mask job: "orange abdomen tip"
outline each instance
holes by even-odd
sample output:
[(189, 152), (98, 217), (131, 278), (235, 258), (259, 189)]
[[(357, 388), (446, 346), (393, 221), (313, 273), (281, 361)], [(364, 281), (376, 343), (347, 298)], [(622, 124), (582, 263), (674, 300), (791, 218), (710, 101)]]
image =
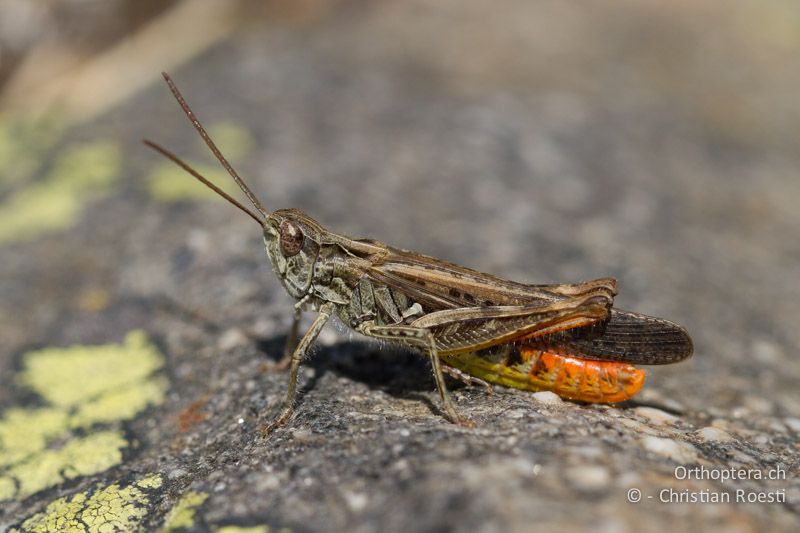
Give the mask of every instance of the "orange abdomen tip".
[(615, 403), (629, 399), (639, 392), (645, 382), (645, 372), (627, 363), (590, 360), (564, 355), (524, 346), (520, 348), (521, 358), (530, 363), (529, 378), (532, 386), (545, 390), (549, 390), (565, 398), (586, 402)]

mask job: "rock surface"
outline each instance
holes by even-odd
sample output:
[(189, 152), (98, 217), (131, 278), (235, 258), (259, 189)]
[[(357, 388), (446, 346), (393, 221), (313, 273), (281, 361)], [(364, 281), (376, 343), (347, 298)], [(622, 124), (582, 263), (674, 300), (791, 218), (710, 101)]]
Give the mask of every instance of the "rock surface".
[[(792, 3), (771, 6), (605, 2), (589, 7), (513, 2), (500, 11), (493, 2), (309, 3), (308, 13), (248, 25), (172, 73), (191, 105), (269, 208), (300, 207), (334, 231), (371, 237), (523, 282), (568, 282), (611, 275), (621, 284), (616, 306), (672, 319), (686, 326), (695, 341), (695, 357), (679, 366), (651, 368), (642, 395), (620, 406), (584, 405), (498, 387), (495, 394), (450, 382), (457, 408), (478, 423), (474, 430), (444, 422), (426, 360), (328, 327), (301, 374), (302, 394), (292, 421), (264, 440), (258, 430), (278, 411), (287, 378), (266, 369), (280, 354), (290, 321), (291, 303), (270, 271), (256, 226), (140, 145), (147, 136), (173, 149), (220, 183), (226, 182), (163, 85), (156, 83), (90, 122), (62, 129), (5, 113), (0, 128), (0, 308), (0, 529), (57, 530), (60, 526), (223, 530), (227, 527), (351, 531), (467, 530), (670, 531), (716, 526), (731, 531), (796, 530), (800, 514), (799, 284), (800, 168), (800, 72), (795, 68), (800, 35), (790, 27), (779, 37), (768, 27), (799, 11)], [(728, 496), (729, 503), (677, 502), (679, 498), (706, 500)], [(736, 498), (773, 498), (744, 504)]]

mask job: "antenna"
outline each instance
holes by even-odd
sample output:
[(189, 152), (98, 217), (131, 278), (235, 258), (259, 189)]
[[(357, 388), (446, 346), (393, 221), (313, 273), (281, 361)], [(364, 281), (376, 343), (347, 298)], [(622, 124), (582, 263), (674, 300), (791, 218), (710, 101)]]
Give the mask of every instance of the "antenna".
[(263, 227), (265, 222), (251, 210), (243, 205), (210, 181), (177, 156), (163, 147), (152, 141), (145, 139), (141, 141), (149, 147), (160, 153), (175, 163), (198, 180), (229, 202), (243, 211), (256, 221), (259, 225)]
[[(259, 200), (222, 154), (195, 115), (171, 78), (166, 72), (161, 72), (169, 88), (194, 127), (223, 167), (227, 170), (230, 175), (244, 193), (255, 208), (267, 219), (268, 214), (261, 204)], [(188, 165), (180, 163), (178, 158), (170, 154), (166, 150), (160, 149), (155, 146), (148, 144), (152, 147), (179, 164), (188, 171)], [(213, 187), (215, 191), (221, 192), (218, 188)], [(207, 180), (200, 180), (208, 185)], [(191, 173), (196, 177), (199, 177), (195, 173)], [(226, 198), (231, 198), (223, 193)]]

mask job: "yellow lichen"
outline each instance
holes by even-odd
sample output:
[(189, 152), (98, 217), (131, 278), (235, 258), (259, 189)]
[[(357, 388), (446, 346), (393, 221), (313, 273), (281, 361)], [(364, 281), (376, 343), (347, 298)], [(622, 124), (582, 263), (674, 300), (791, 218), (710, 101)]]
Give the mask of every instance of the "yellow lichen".
[(66, 480), (103, 471), (121, 462), (122, 450), (129, 445), (120, 431), (100, 431), (84, 437), (71, 439), (63, 447), (44, 450), (19, 463), (14, 464), (7, 470), (6, 475), (18, 481), (19, 485), (15, 496), (20, 499)]
[(26, 188), (14, 195), (0, 206), (0, 243), (26, 240), (37, 236), (45, 232), (62, 228), (68, 226), (76, 217), (81, 207), (81, 198), (60, 186), (43, 183)]
[[(146, 179), (148, 190), (153, 198), (160, 201), (171, 202), (186, 200), (203, 200), (217, 197), (216, 193), (198, 183), (182, 169), (169, 161), (162, 161), (155, 165)], [(233, 162), (244, 157), (251, 150), (254, 143), (250, 132), (241, 126), (230, 122), (221, 122), (213, 125), (208, 128), (209, 133), (228, 160)], [(235, 194), (238, 189), (228, 177), (224, 176), (225, 172), (219, 164), (208, 164), (200, 163), (190, 160), (190, 165), (203, 175), (209, 178), (219, 187), (230, 194)], [(207, 153), (207, 147), (202, 143), (202, 150)]]
[[(222, 121), (211, 124), (208, 128), (208, 132), (222, 152), (229, 161), (235, 161), (244, 158), (252, 149), (255, 143), (252, 134), (246, 127), (231, 121)], [(206, 151), (208, 150), (204, 142), (198, 138), (197, 142), (200, 149)]]
[(32, 119), (19, 113), (3, 113), (0, 117), (0, 185), (7, 184), (16, 184), (24, 182), (40, 167), (45, 157), (45, 153), (63, 134), (65, 124), (61, 118), (54, 114), (47, 114), (38, 118)]
[[(23, 369), (18, 379), (45, 399), (49, 405), (38, 408), (9, 408), (0, 419), (0, 501), (15, 498), (22, 498), (72, 478), (101, 472), (121, 462), (123, 451), (129, 446), (121, 431), (114, 427), (95, 427), (102, 424), (114, 424), (131, 419), (149, 406), (161, 403), (168, 387), (167, 379), (155, 373), (163, 367), (163, 357), (141, 331), (132, 331), (126, 337), (124, 343), (95, 346), (76, 346), (65, 348), (49, 348), (23, 354)], [(80, 436), (74, 436), (71, 429), (91, 430)]]
[(63, 407), (69, 407), (85, 403), (107, 393), (115, 394), (121, 388), (137, 384), (163, 366), (163, 358), (154, 346), (148, 342), (146, 335), (143, 331), (133, 331), (127, 335), (123, 344), (111, 344), (92, 346), (76, 346), (68, 348), (48, 348), (26, 354), (24, 361), (24, 369), (20, 377), (21, 382), (37, 392), (52, 404)]
[(214, 533), (269, 533), (270, 529), (267, 525), (260, 525), (258, 526), (245, 527), (239, 526), (223, 526), (216, 529)]
[(12, 499), (17, 492), (15, 480), (11, 478), (7, 477), (0, 477), (0, 501)]
[[(165, 202), (173, 202), (187, 200), (205, 200), (219, 197), (214, 192), (199, 183), (181, 168), (168, 161), (157, 163), (145, 180), (150, 194), (154, 199)], [(210, 179), (222, 189), (230, 194), (234, 192), (235, 186), (233, 186), (230, 179), (216, 179), (222, 175), (221, 167), (190, 162), (191, 166), (201, 174)]]
[(79, 493), (70, 499), (66, 498), (61, 498), (51, 502), (43, 512), (34, 515), (22, 524), (22, 531), (33, 533), (48, 533), (58, 531), (82, 531), (83, 526), (80, 522), (79, 515), (84, 506), (87, 496), (85, 493)]
[(207, 498), (208, 494), (193, 491), (189, 491), (182, 496), (175, 506), (171, 509), (166, 518), (163, 528), (163, 533), (168, 533), (177, 529), (193, 527), (197, 509)]
[(160, 488), (163, 484), (163, 480), (161, 476), (157, 474), (152, 474), (135, 483), (136, 485), (142, 488), (151, 489)]
[(121, 164), (119, 147), (115, 143), (108, 141), (96, 141), (91, 143), (74, 146), (62, 152), (56, 160), (46, 180), (53, 184), (62, 184), (74, 190), (88, 193), (94, 191), (99, 187), (105, 187), (111, 184), (118, 174)]
[(128, 531), (137, 529), (142, 519), (146, 516), (151, 497), (148, 493), (148, 489), (160, 487), (163, 481), (159, 475), (153, 474), (131, 485), (125, 487), (115, 484), (88, 490), (69, 497), (60, 498), (50, 503), (45, 510), (32, 516), (22, 524), (22, 531), (30, 533), (49, 533), (59, 531), (92, 532), (119, 531)]
[(67, 422), (68, 415), (64, 410), (49, 408), (30, 409), (12, 408), (5, 411), (3, 418), (0, 418), (0, 468), (16, 463), (44, 449), (48, 441), (53, 439), (63, 432)]
[(121, 166), (121, 157), (118, 145), (105, 141), (99, 141), (94, 143), (73, 147), (60, 155), (47, 177), (41, 182), (22, 189), (8, 198), (4, 203), (0, 204), (0, 243), (21, 241), (35, 237), (47, 232), (64, 228), (76, 221), (86, 202), (105, 194), (119, 173)]
[(70, 426), (75, 427), (85, 427), (97, 422), (109, 422), (132, 419), (150, 405), (161, 404), (169, 384), (165, 377), (155, 377), (150, 379), (137, 381), (119, 389), (106, 392), (97, 397), (78, 406), (76, 412), (70, 419)]

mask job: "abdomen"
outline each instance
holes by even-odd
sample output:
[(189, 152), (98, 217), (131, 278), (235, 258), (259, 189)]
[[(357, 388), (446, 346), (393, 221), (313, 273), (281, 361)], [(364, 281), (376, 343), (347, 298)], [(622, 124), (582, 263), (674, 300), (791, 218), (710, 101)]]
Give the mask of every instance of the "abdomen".
[(460, 354), (440, 356), (445, 363), (473, 376), (498, 385), (529, 391), (551, 391), (566, 399), (597, 403), (614, 403), (630, 399), (643, 387), (646, 372), (628, 363), (592, 360), (550, 352), (525, 344), (500, 348)]

